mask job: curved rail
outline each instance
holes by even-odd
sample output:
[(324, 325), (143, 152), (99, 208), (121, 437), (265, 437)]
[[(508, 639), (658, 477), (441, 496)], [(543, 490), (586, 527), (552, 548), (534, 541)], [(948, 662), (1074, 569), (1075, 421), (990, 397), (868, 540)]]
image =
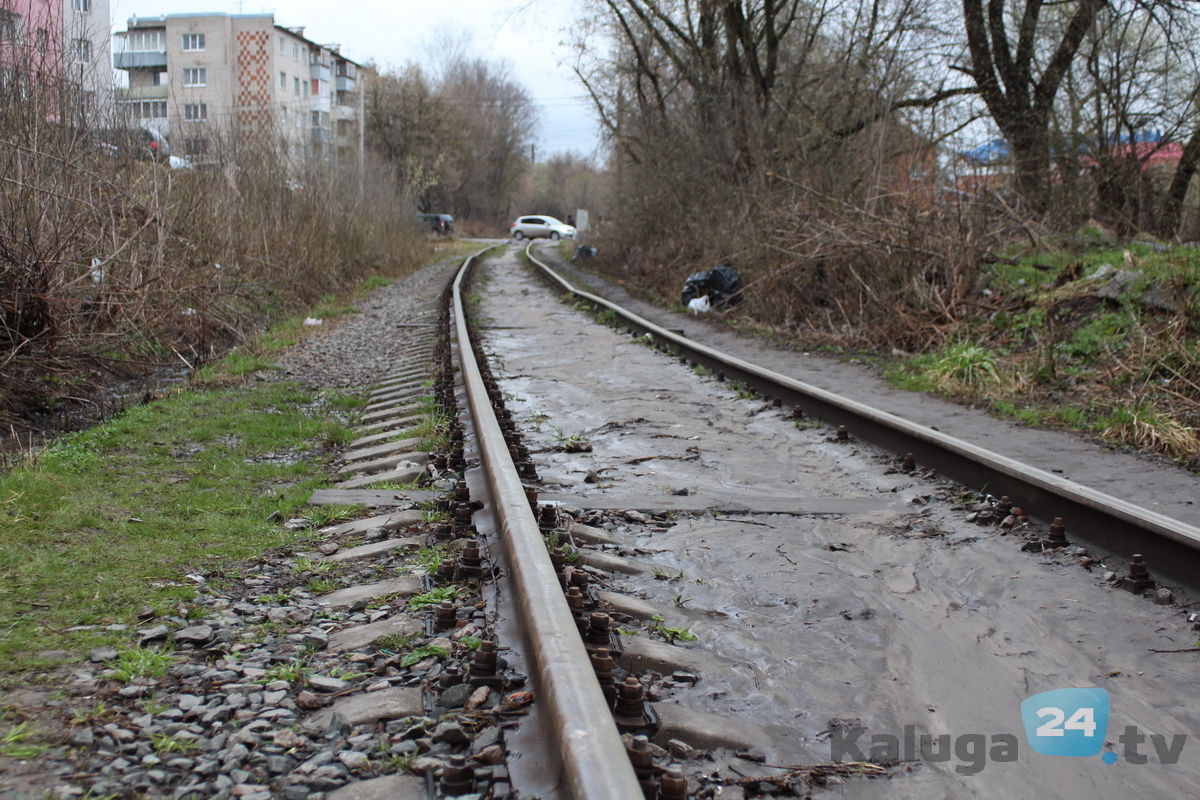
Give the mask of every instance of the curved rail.
[(483, 383), (471, 346), (462, 301), (462, 282), (476, 257), (493, 248), (485, 248), (467, 259), (453, 284), (453, 309), (461, 373), (483, 463), (494, 500), (503, 545), (507, 551), (510, 577), (518, 598), (515, 604), (528, 639), (541, 693), (540, 701), (548, 703), (561, 753), (568, 794), (577, 800), (631, 800), (643, 795), (561, 589), (544, 542)]
[[(767, 397), (774, 397), (834, 425), (845, 425), (862, 438), (899, 454), (911, 453), (921, 462), (966, 485), (985, 488), (994, 495), (1010, 495), (1031, 516), (1047, 521), (1059, 516), (1071, 522), (1071, 534), (1118, 555), (1140, 553), (1153, 560), (1155, 572), (1175, 582), (1194, 588), (1200, 575), (1200, 528), (1144, 508), (962, 440), (726, 354), (661, 327), (597, 295), (576, 288), (532, 253), (533, 242), (526, 247), (526, 255), (548, 278), (566, 292), (615, 312), (630, 330), (644, 334), (702, 364), (744, 383)], [(1133, 550), (1130, 545), (1130, 531), (1152, 534), (1139, 537)]]

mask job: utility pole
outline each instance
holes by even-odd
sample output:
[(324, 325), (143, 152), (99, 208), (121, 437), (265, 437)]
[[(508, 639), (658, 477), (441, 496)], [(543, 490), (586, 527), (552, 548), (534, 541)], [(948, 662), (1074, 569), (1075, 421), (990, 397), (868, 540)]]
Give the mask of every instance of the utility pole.
[(531, 144), (531, 163), (536, 165), (536, 144)]

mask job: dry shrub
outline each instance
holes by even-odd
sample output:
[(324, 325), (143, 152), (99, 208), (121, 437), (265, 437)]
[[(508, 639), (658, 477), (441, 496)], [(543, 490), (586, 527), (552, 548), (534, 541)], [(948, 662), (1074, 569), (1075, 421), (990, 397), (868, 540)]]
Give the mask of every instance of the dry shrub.
[(743, 301), (731, 314), (785, 331), (812, 345), (926, 352), (955, 337), (967, 318), (979, 311), (979, 264), (1012, 233), (1008, 219), (983, 205), (925, 203), (895, 196), (878, 197), (872, 204), (852, 204), (780, 179), (786, 190), (758, 203), (729, 201), (708, 216), (688, 215), (652, 233), (622, 230), (605, 257), (606, 270), (647, 293), (676, 302), (687, 275), (728, 260), (741, 273), (745, 287)]
[(53, 111), (71, 100), (45, 93), (24, 104), (0, 103), (0, 422), (12, 422), (32, 411), (58, 410), (89, 397), (97, 387), (115, 378), (147, 373), (167, 364), (194, 367), (263, 328), (270, 320), (301, 311), (320, 298), (361, 282), (369, 273), (396, 275), (420, 262), (430, 247), (413, 222), (411, 204), (389, 168), (378, 164), (339, 166), (326, 160), (289, 158), (269, 131), (232, 131), (210, 141), (207, 169), (181, 170), (103, 145), (87, 126), (64, 124)]

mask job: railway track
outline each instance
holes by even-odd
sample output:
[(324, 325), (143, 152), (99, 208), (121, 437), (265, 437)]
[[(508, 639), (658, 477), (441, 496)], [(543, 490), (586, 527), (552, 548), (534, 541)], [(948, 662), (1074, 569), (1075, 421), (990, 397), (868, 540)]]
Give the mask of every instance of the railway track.
[[(498, 639), (508, 667), (491, 685), (503, 693), (530, 687), (536, 700), (521, 723), (506, 727), (507, 771), (503, 780), (462, 780), (466, 761), (429, 775), (434, 797), (481, 790), (502, 798), (510, 785), (523, 795), (624, 800), (860, 792), (862, 797), (1021, 796), (1042, 786), (1055, 796), (1108, 796), (1127, 776), (1086, 776), (1052, 759), (1015, 775), (1002, 753), (990, 764), (991, 793), (969, 779), (990, 765), (975, 746), (928, 755), (886, 737), (1015, 734), (1012, 699), (1048, 682), (1075, 685), (1107, 680), (1132, 719), (1159, 732), (1193, 724), (1192, 710), (1163, 700), (1188, 684), (1190, 669), (1165, 661), (1153, 687), (1116, 685), (1125, 669), (1103, 669), (1110, 650), (1153, 650), (1189, 635), (1183, 615), (1097, 580), (1084, 569), (1100, 562), (1083, 552), (1147, 553), (1162, 577), (1186, 592), (1200, 533), (1190, 526), (709, 349), (567, 284), (529, 250), (530, 261), (562, 291), (613, 316), (634, 336), (594, 326), (538, 289), (504, 249), (468, 310), (463, 303), (473, 256), (453, 283), (436, 364), (438, 410), (454, 423), (453, 448), (430, 465), (396, 461), (403, 448), (383, 444), (412, 412), (405, 402), (419, 369), (380, 388), (364, 420), (372, 427), (349, 458), (354, 477), (317, 502), (388, 498), (371, 485), (458, 473), (437, 537), (453, 536), (463, 557), (443, 560), (429, 586), (482, 583), (480, 608), (465, 617)], [(710, 455), (727, 440), (801, 476), (730, 476), (705, 485), (703, 473), (729, 472)], [(1155, 790), (1176, 791), (1198, 774), (1194, 753), (1144, 776)], [(628, 359), (632, 350), (652, 362), (620, 377), (578, 360), (581, 351)], [(580, 395), (607, 381), (644, 402), (597, 397), (590, 408), (574, 409)], [(565, 395), (551, 401), (528, 364), (569, 360), (547, 380)], [(634, 388), (634, 371), (669, 371), (665, 388)], [(672, 432), (701, 418), (716, 438)], [(1061, 516), (1071, 520), (1070, 542), (1042, 523)], [(1119, 624), (1091, 608), (1102, 601), (1119, 606)], [(1042, 644), (1048, 630), (1070, 630), (1073, 640)], [(961, 483), (1008, 497), (965, 497)], [(1007, 680), (1004, 696), (981, 702), (979, 694)], [(664, 408), (682, 397), (698, 418)], [(867, 733), (858, 750), (842, 746), (858, 728)], [(737, 416), (750, 419), (746, 432), (723, 432)], [(445, 602), (439, 613), (464, 620), (463, 607)], [(636, 427), (656, 431), (631, 444)], [(534, 333), (534, 322), (549, 322), (551, 333)], [(636, 472), (668, 462), (679, 469)], [(585, 373), (568, 387), (567, 372)], [(507, 674), (530, 680), (509, 685)]]

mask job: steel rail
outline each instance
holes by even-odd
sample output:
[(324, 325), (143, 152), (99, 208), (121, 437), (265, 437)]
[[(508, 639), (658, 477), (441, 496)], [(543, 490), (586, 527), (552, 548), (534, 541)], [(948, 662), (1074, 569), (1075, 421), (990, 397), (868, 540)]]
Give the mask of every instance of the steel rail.
[(920, 463), (966, 485), (985, 489), (995, 496), (1008, 495), (1029, 515), (1047, 522), (1059, 516), (1069, 523), (1068, 535), (1127, 558), (1134, 553), (1144, 554), (1155, 573), (1192, 590), (1200, 587), (1200, 528), (1112, 496), (962, 440), (729, 355), (661, 327), (600, 296), (580, 290), (534, 256), (531, 242), (526, 249), (527, 256), (550, 280), (566, 292), (616, 313), (634, 333), (650, 335), (654, 341), (751, 387), (766, 397), (775, 397), (829, 423), (846, 426), (856, 436), (899, 454), (912, 453)]
[(642, 792), (564, 596), (500, 426), (493, 411), (471, 347), (462, 300), (462, 284), (475, 258), (491, 248), (485, 248), (467, 259), (453, 284), (453, 309), (459, 364), (477, 440), (499, 523), (500, 538), (508, 556), (509, 577), (517, 595), (514, 602), (526, 634), (540, 690), (539, 702), (548, 703), (559, 744), (567, 791), (574, 800), (631, 800), (642, 797)]

